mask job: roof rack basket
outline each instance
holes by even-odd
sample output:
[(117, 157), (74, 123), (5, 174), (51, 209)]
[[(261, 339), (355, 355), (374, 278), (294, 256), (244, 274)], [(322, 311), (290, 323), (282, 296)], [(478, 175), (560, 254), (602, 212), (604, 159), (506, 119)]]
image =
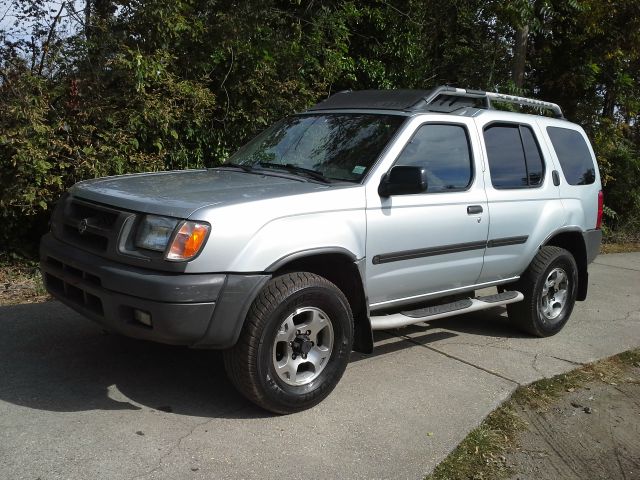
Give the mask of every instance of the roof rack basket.
[[(524, 97), (503, 94), (495, 92), (488, 92), (477, 90), (465, 89), (446, 86), (439, 86), (432, 90), (424, 100), (429, 110), (444, 111), (442, 101), (439, 106), (436, 101), (441, 97), (457, 97), (469, 99), (479, 99), (483, 101), (483, 108), (488, 109), (492, 109), (492, 101), (523, 105), (546, 110), (551, 110), (556, 118), (564, 118), (561, 108), (557, 104)], [(448, 103), (450, 107), (457, 103), (456, 101)]]

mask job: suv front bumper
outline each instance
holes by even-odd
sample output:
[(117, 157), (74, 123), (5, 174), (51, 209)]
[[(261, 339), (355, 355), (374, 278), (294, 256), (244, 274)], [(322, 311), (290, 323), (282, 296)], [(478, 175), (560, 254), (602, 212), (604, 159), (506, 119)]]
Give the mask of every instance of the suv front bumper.
[[(121, 264), (87, 252), (62, 242), (48, 234), (42, 238), (40, 248), (40, 265), (45, 285), (50, 294), (63, 303), (106, 328), (127, 336), (169, 344), (184, 345), (201, 348), (227, 348), (236, 343), (248, 309), (258, 292), (271, 276), (264, 274), (250, 274), (246, 275), (221, 273), (203, 274), (168, 273)], [(136, 319), (136, 310), (150, 316), (152, 326), (147, 326)]]

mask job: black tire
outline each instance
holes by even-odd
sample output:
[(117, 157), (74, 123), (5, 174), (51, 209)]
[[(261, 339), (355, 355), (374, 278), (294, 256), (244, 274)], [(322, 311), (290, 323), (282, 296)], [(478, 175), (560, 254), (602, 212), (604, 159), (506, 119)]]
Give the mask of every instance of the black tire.
[[(234, 347), (224, 352), (224, 362), (228, 376), (236, 388), (248, 399), (262, 408), (278, 414), (287, 414), (307, 409), (317, 404), (330, 394), (344, 373), (351, 352), (354, 334), (352, 313), (347, 299), (340, 289), (323, 277), (307, 272), (297, 272), (282, 275), (269, 281), (258, 295), (249, 311), (238, 342)], [(276, 371), (275, 363), (276, 336), (283, 333), (282, 324), (300, 309), (315, 309), (327, 314), (322, 321), (329, 320), (332, 330), (332, 347), (315, 378), (307, 383), (300, 385), (289, 385)], [(287, 354), (296, 358), (292, 350), (287, 350)], [(284, 342), (287, 349), (291, 344)]]
[[(574, 257), (567, 250), (553, 246), (546, 246), (541, 248), (521, 278), (513, 284), (509, 284), (509, 289), (520, 291), (524, 296), (524, 301), (507, 305), (509, 320), (524, 332), (539, 337), (545, 337), (554, 335), (562, 329), (570, 317), (576, 300), (578, 279), (578, 271)], [(564, 272), (566, 276), (566, 283), (563, 279), (559, 288), (566, 291), (563, 302), (549, 302), (549, 296), (555, 298), (556, 293), (555, 287), (548, 288), (545, 296), (545, 283), (550, 275), (556, 275), (560, 272)], [(556, 305), (555, 309), (550, 309), (549, 304)]]

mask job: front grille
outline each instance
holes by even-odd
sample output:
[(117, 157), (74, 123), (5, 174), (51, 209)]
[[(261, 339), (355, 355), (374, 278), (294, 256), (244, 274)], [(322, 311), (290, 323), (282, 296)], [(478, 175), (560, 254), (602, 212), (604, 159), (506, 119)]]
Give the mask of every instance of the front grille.
[(106, 235), (96, 234), (85, 230), (82, 234), (78, 231), (78, 227), (67, 225), (63, 225), (63, 238), (70, 242), (84, 247), (90, 250), (101, 252), (106, 252), (109, 245), (109, 237)]
[(85, 218), (91, 218), (95, 226), (104, 229), (108, 229), (112, 228), (118, 219), (119, 211), (115, 210), (111, 208), (88, 203), (77, 199), (74, 199), (70, 204), (68, 212), (68, 216), (76, 221), (80, 221)]
[(101, 287), (101, 281), (99, 277), (88, 272), (73, 267), (63, 263), (51, 257), (47, 257), (44, 262), (44, 279), (47, 289), (57, 296), (86, 309), (98, 315), (102, 316), (104, 312), (102, 302), (100, 298), (94, 293)]
[(100, 254), (112, 254), (116, 252), (119, 234), (126, 220), (135, 214), (69, 196), (64, 199), (53, 220), (52, 228), (56, 236), (62, 240), (89, 251)]

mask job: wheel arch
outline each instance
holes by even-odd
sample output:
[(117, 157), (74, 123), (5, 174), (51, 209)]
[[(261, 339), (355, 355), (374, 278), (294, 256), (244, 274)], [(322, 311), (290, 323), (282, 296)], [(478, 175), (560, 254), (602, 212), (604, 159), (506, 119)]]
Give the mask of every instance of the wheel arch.
[(364, 259), (357, 260), (354, 254), (343, 248), (322, 248), (294, 253), (276, 262), (268, 269), (273, 276), (299, 271), (303, 271), (316, 274), (325, 278), (335, 284), (344, 294), (348, 299), (354, 318), (354, 350), (363, 353), (370, 353), (373, 349), (373, 340), (369, 317), (368, 305), (363, 278)]
[(582, 301), (586, 299), (588, 286), (587, 251), (582, 231), (578, 229), (571, 229), (557, 232), (553, 234), (544, 242), (542, 246), (556, 246), (564, 249), (570, 252), (575, 259), (578, 270), (578, 281), (577, 300)]

